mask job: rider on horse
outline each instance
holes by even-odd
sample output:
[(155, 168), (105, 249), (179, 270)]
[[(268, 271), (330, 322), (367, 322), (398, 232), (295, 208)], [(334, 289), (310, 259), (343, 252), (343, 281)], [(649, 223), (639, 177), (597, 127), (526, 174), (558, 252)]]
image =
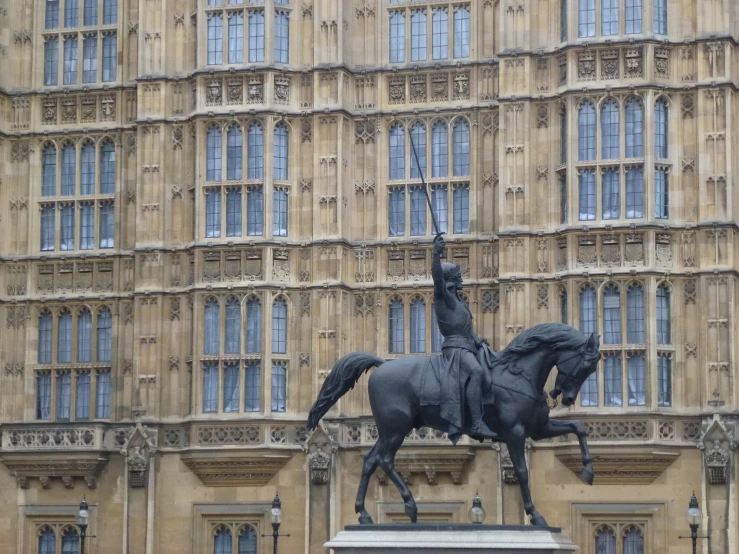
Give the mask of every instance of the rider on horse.
[[(434, 241), (434, 254), (431, 268), (434, 285), (434, 309), (440, 333), (445, 337), (442, 346), (442, 358), (445, 371), (441, 376), (441, 417), (450, 423), (450, 438), (455, 442), (463, 431), (476, 439), (490, 434), (482, 421), (483, 409), (482, 389), (485, 371), (489, 371), (489, 357), (495, 357), (489, 346), (474, 333), (472, 325), (472, 315), (466, 303), (459, 296), (457, 292), (463, 288), (462, 276), (459, 266), (449, 263), (442, 263), (440, 259), (445, 247), (445, 240), (439, 234)], [(470, 422), (466, 422), (466, 411), (470, 416)]]

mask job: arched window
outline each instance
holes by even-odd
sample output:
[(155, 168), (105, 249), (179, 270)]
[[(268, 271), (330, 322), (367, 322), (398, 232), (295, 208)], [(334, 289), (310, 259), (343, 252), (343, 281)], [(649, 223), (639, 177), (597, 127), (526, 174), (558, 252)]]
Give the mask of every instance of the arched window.
[(227, 180), (238, 180), (242, 179), (242, 153), (243, 141), (241, 128), (237, 125), (232, 125), (228, 131), (227, 136)]
[(75, 418), (77, 421), (88, 420), (90, 416), (90, 403), (91, 397), (90, 393), (91, 381), (91, 376), (89, 372), (78, 372), (76, 378)]
[(432, 55), (434, 60), (443, 59), (448, 59), (448, 7), (438, 7), (432, 9)]
[(248, 133), (248, 179), (263, 179), (263, 133), (262, 128), (255, 123), (250, 126)]
[(223, 17), (221, 13), (208, 13), (207, 35), (208, 45), (207, 59), (209, 65), (223, 64)]
[(660, 285), (657, 289), (656, 301), (657, 323), (657, 344), (671, 344), (671, 325), (670, 321), (671, 317), (670, 294), (670, 290), (664, 285)]
[(95, 150), (95, 146), (90, 142), (88, 142), (83, 145), (81, 152), (81, 195), (90, 195), (94, 194), (95, 188), (95, 177), (96, 173), (95, 162), (96, 155)]
[(61, 542), (62, 550), (61, 549), (62, 554), (78, 554), (79, 550), (79, 536), (76, 530), (77, 529), (69, 528), (63, 533)]
[(261, 337), (262, 315), (262, 307), (259, 299), (252, 297), (247, 302), (247, 309), (246, 318), (247, 322), (246, 331), (246, 353), (257, 353), (261, 352)]
[(222, 177), (221, 173), (222, 167), (222, 134), (220, 129), (212, 125), (208, 130), (207, 135), (207, 160), (206, 181), (220, 181)]
[(632, 98), (626, 104), (626, 158), (637, 158), (643, 156), (643, 110), (641, 102), (636, 98)]
[(389, 353), (404, 353), (404, 308), (402, 300), (396, 298), (391, 301), (389, 307)]
[(38, 330), (38, 364), (50, 364), (52, 355), (52, 330), (53, 324), (52, 315), (47, 311), (43, 311), (39, 317)]
[(446, 122), (441, 121), (437, 121), (432, 128), (432, 177), (446, 177), (448, 174), (448, 134)]
[(116, 163), (115, 144), (111, 141), (108, 140), (103, 143), (101, 150), (100, 177), (100, 194), (112, 194), (115, 189), (115, 161)]
[(230, 299), (226, 305), (226, 319), (225, 342), (225, 354), (240, 354), (240, 326), (241, 320), (240, 307), (240, 302), (236, 299)]
[(49, 144), (43, 149), (42, 168), (42, 196), (52, 196), (56, 195), (57, 156), (57, 152), (56, 148), (53, 144)]
[(615, 285), (611, 284), (606, 287), (603, 296), (604, 339), (604, 344), (621, 344), (621, 339), (620, 297), (620, 292)]
[[(424, 124), (417, 122), (411, 129), (411, 137), (413, 146), (415, 146), (415, 154), (411, 150), (411, 179), (417, 179), (427, 175), (426, 170), (426, 129)], [(420, 163), (420, 167), (416, 160), (416, 154)]]
[(55, 534), (51, 529), (47, 527), (42, 530), (39, 534), (38, 545), (38, 554), (55, 554), (56, 544)]
[(272, 412), (286, 412), (286, 362), (282, 361), (274, 361), (272, 367), (272, 377), (271, 386), (272, 390), (271, 407)]
[(615, 535), (611, 529), (607, 527), (602, 527), (596, 534), (595, 548), (596, 554), (616, 554), (616, 539)]
[(416, 298), (411, 302), (410, 341), (410, 353), (426, 353), (426, 306), (423, 298)]
[(56, 379), (56, 417), (57, 421), (68, 421), (70, 417), (71, 395), (71, 376), (69, 371), (65, 371), (61, 372), (57, 372)]
[(287, 302), (283, 299), (279, 298), (273, 302), (272, 313), (272, 353), (279, 354), (286, 354), (287, 332)]
[(285, 11), (275, 11), (274, 55), (275, 62), (282, 63), (289, 63), (289, 12)]
[(644, 554), (644, 540), (641, 532), (637, 527), (632, 527), (626, 531), (623, 536), (623, 554)]
[(668, 109), (666, 101), (661, 97), (655, 104), (655, 121), (654, 125), (655, 137), (655, 157), (662, 159), (668, 158)]
[(83, 363), (87, 363), (92, 361), (92, 316), (89, 310), (84, 309), (78, 314), (77, 333), (77, 361)]
[(102, 308), (97, 315), (97, 362), (110, 362), (112, 359), (112, 317), (109, 308)]
[(619, 111), (617, 103), (613, 100), (610, 100), (603, 105), (601, 117), (602, 137), (602, 155), (603, 159), (617, 159), (619, 156)]
[(580, 106), (578, 116), (578, 131), (579, 153), (579, 160), (582, 161), (594, 160), (596, 152), (596, 124), (595, 109), (593, 105), (590, 101), (586, 101)]
[(220, 527), (215, 534), (214, 543), (214, 554), (232, 554), (232, 539), (231, 532), (224, 527)]
[(426, 29), (427, 25), (426, 20), (426, 9), (416, 9), (411, 11), (411, 61), (426, 61)]
[(390, 128), (389, 145), (389, 179), (393, 180), (405, 178), (405, 138), (403, 126), (397, 122)]
[(251, 526), (246, 526), (241, 531), (239, 535), (238, 546), (238, 554), (257, 554), (257, 536), (255, 531)]
[(288, 180), (288, 134), (286, 126), (280, 123), (275, 127), (274, 134), (273, 176), (275, 180)]
[(627, 339), (629, 344), (642, 344), (645, 342), (644, 319), (644, 300), (643, 289), (641, 285), (635, 284), (629, 287), (627, 294)]
[(62, 165), (61, 188), (61, 195), (65, 196), (74, 195), (76, 186), (76, 152), (75, 147), (71, 144), (67, 144), (62, 149)]
[(219, 342), (220, 312), (218, 303), (214, 298), (206, 302), (205, 309), (204, 347), (204, 354), (209, 355), (214, 355), (219, 353)]
[(460, 119), (455, 123), (453, 133), (453, 172), (454, 176), (466, 176), (470, 174), (470, 140), (469, 125), (466, 120)]
[(432, 352), (441, 352), (443, 340), (444, 340), (439, 328), (435, 310), (435, 303), (432, 303), (432, 307), (431, 311), (432, 315)]
[(464, 6), (456, 6), (453, 8), (454, 14), (454, 36), (453, 40), (454, 50), (454, 58), (462, 58), (469, 57), (470, 53), (470, 5)]
[[(580, 293), (580, 331), (587, 336), (596, 331), (596, 294), (594, 289), (590, 286), (586, 286)], [(586, 380), (581, 388), (580, 395), (582, 406), (597, 406), (598, 402), (597, 379), (597, 373), (592, 373)]]
[(70, 363), (72, 355), (72, 318), (71, 314), (68, 310), (64, 310), (59, 316), (58, 327), (58, 342), (57, 363)]

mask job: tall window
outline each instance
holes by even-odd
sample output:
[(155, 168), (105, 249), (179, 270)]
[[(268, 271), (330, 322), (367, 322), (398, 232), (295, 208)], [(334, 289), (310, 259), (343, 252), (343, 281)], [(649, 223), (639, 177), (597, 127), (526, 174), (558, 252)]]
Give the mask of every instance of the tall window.
[(254, 10), (249, 12), (249, 62), (264, 62), (265, 41), (264, 22), (264, 14), (263, 10)]
[(579, 0), (579, 7), (578, 11), (579, 23), (579, 37), (591, 37), (595, 36), (595, 0)]
[(212, 65), (223, 64), (223, 16), (219, 13), (208, 13), (208, 64)]
[(59, 371), (56, 376), (56, 417), (57, 421), (66, 421), (70, 419), (71, 396), (71, 376), (69, 371)]
[(100, 172), (100, 194), (113, 194), (115, 187), (115, 146), (113, 142), (108, 140), (104, 142), (101, 149)]
[(275, 44), (274, 48), (275, 58), (275, 62), (282, 63), (289, 63), (289, 12), (281, 11), (279, 10), (275, 12)]
[(109, 309), (103, 308), (97, 313), (97, 362), (110, 362), (112, 359), (112, 316)]
[(448, 174), (448, 135), (446, 122), (441, 121), (437, 121), (432, 128), (432, 177), (446, 177)]
[(594, 160), (596, 153), (596, 122), (594, 105), (590, 102), (586, 101), (579, 107), (578, 123), (579, 161), (585, 161)]
[(96, 413), (95, 417), (99, 419), (106, 419), (110, 417), (110, 387), (111, 383), (109, 370), (99, 370), (97, 375), (96, 400)]
[[(411, 178), (416, 179), (420, 178), (422, 174), (427, 177), (426, 168), (426, 128), (422, 123), (418, 122), (411, 127), (411, 134), (412, 144), (415, 148), (415, 154), (411, 148)], [(416, 154), (418, 158), (418, 163), (416, 159)]]
[(78, 41), (76, 36), (65, 38), (64, 43), (64, 66), (63, 81), (64, 85), (77, 84), (77, 71), (78, 49)]
[(567, 6), (568, 0), (560, 0), (560, 38), (561, 42), (566, 42), (568, 38), (568, 15)]
[(218, 408), (218, 363), (206, 363), (203, 367), (203, 412), (208, 413), (217, 412)]
[(95, 178), (96, 174), (95, 165), (95, 146), (90, 142), (86, 142), (81, 149), (81, 195), (92, 195), (95, 191)]
[(59, 25), (59, 0), (46, 0), (45, 13), (45, 29), (49, 30), (53, 29), (57, 29)]
[(391, 301), (389, 307), (389, 353), (404, 353), (404, 308), (402, 300), (396, 298)]
[(205, 309), (204, 342), (204, 349), (203, 351), (205, 355), (215, 355), (219, 353), (219, 339), (220, 317), (220, 311), (218, 303), (214, 298), (206, 302)]
[(56, 182), (57, 152), (56, 148), (53, 144), (49, 144), (44, 147), (42, 161), (42, 196), (54, 196), (56, 193)]
[(232, 12), (228, 14), (229, 37), (228, 48), (228, 61), (230, 64), (243, 63), (244, 22), (242, 13), (238, 12)]
[(113, 25), (117, 24), (118, 0), (104, 0), (103, 9), (103, 25)]
[(206, 191), (206, 237), (211, 238), (218, 238), (221, 234), (221, 189), (211, 189)]
[[(240, 391), (239, 378), (240, 368), (238, 363), (228, 363), (224, 368), (223, 405), (223, 411), (227, 413), (238, 412), (240, 403)], [(231, 554), (229, 550), (228, 554)]]
[(263, 175), (263, 135), (262, 128), (255, 123), (250, 126), (248, 133), (248, 179), (262, 179)]
[(229, 530), (223, 527), (222, 527), (215, 533), (214, 546), (214, 554), (232, 554), (232, 538), (231, 534)]
[[(587, 286), (580, 291), (580, 331), (587, 336), (596, 331), (596, 294), (594, 288)], [(586, 380), (581, 388), (580, 394), (582, 406), (597, 406), (598, 402), (597, 377), (597, 373), (592, 373)]]
[(667, 0), (654, 0), (654, 30), (655, 34), (667, 35)]
[(286, 412), (286, 377), (287, 369), (286, 362), (273, 362), (272, 369), (272, 384), (271, 412)]
[(284, 188), (275, 188), (273, 192), (273, 236), (279, 236), (284, 237), (288, 236), (288, 191)]
[(465, 176), (470, 174), (470, 145), (469, 126), (466, 120), (460, 119), (455, 123), (453, 133), (453, 154), (454, 176)]
[(671, 308), (670, 304), (671, 296), (670, 290), (665, 285), (661, 285), (657, 288), (656, 301), (657, 323), (657, 344), (671, 344)]
[(62, 548), (62, 554), (76, 554), (79, 550), (79, 537), (77, 532), (74, 528), (69, 528), (63, 533), (62, 538), (61, 544)]
[(422, 298), (416, 298), (411, 302), (410, 341), (410, 353), (426, 353), (426, 305)]
[(240, 346), (241, 328), (240, 330), (241, 319), (240, 302), (236, 299), (230, 299), (226, 305), (225, 353), (226, 354), (240, 354)]
[(606, 287), (603, 296), (604, 339), (604, 344), (621, 344), (620, 295), (618, 288), (612, 284)]
[(243, 141), (241, 128), (237, 125), (232, 125), (229, 129), (227, 135), (227, 180), (242, 180), (242, 155)]
[(207, 158), (206, 181), (221, 181), (222, 159), (222, 134), (220, 129), (216, 126), (212, 126), (208, 129), (207, 136)]
[(46, 205), (41, 207), (41, 221), (40, 238), (41, 242), (40, 247), (41, 251), (53, 251), (55, 248), (55, 207)]
[(566, 173), (562, 172), (559, 176), (560, 208), (560, 223), (564, 225), (567, 221), (567, 180)]
[(454, 58), (465, 58), (470, 56), (470, 5), (458, 6), (454, 7)]
[(88, 363), (92, 361), (92, 316), (90, 311), (84, 308), (78, 315), (78, 327), (77, 331), (78, 335), (77, 342), (77, 361), (81, 363)]
[(643, 171), (641, 166), (626, 167), (626, 218), (639, 218), (643, 217)]
[(274, 301), (272, 309), (272, 353), (277, 354), (287, 354), (287, 302), (283, 299), (279, 298)]
[(655, 121), (654, 125), (655, 139), (655, 157), (661, 159), (668, 158), (668, 110), (666, 102), (664, 99), (659, 99), (655, 104)]
[(405, 232), (405, 191), (403, 187), (394, 187), (390, 190), (389, 203), (389, 236), (402, 236)]
[(77, 27), (79, 23), (79, 5), (78, 0), (66, 0), (65, 5), (65, 21), (64, 26), (68, 28), (73, 27)]
[(627, 294), (627, 340), (629, 344), (641, 344), (645, 343), (644, 319), (644, 300), (643, 289), (639, 284), (635, 284), (629, 287)]
[(431, 199), (435, 217), (439, 228), (432, 231), (435, 233), (446, 233), (448, 229), (448, 193), (446, 185), (435, 185), (432, 189)]
[(445, 59), (448, 57), (448, 8), (444, 7), (439, 7), (432, 10), (432, 56), (434, 60)]
[(454, 208), (454, 233), (469, 233), (469, 185), (459, 185), (454, 188), (453, 196)]
[(44, 86), (53, 86), (58, 84), (58, 38), (45, 37), (46, 41), (44, 47)]
[(38, 543), (38, 554), (55, 554), (56, 550), (56, 540), (55, 535), (53, 530), (48, 528), (44, 528), (39, 534)]
[(596, 193), (595, 174), (594, 170), (581, 170), (579, 177), (579, 220), (594, 220), (596, 208)]
[(263, 233), (263, 193), (261, 188), (253, 188), (248, 190), (247, 195), (247, 215), (248, 219), (247, 224), (247, 235), (252, 236), (261, 236)]
[(405, 60), (405, 11), (394, 11), (390, 13), (390, 63), (403, 63)]
[(645, 358), (643, 353), (633, 353), (628, 359), (628, 383), (629, 393), (628, 404), (631, 406), (642, 406), (646, 404), (646, 377)]
[(114, 207), (112, 202), (106, 202), (101, 204), (99, 212), (99, 248), (114, 248)]
[(259, 412), (261, 408), (261, 367), (259, 362), (250, 362), (246, 364), (245, 383), (245, 412)]
[(619, 112), (617, 103), (613, 100), (609, 100), (602, 108), (601, 122), (602, 130), (602, 155), (603, 159), (617, 159), (619, 156)]
[(411, 223), (410, 234), (414, 236), (426, 234), (426, 204), (425, 193), (422, 187), (418, 186), (410, 187), (410, 217)]
[(238, 548), (238, 554), (257, 554), (257, 537), (253, 528), (247, 526), (241, 530), (239, 537)]
[(36, 377), (37, 396), (36, 407), (36, 419), (43, 420), (51, 420), (51, 377), (50, 373), (46, 372), (44, 373), (38, 373)]
[(75, 194), (76, 182), (76, 152), (75, 147), (71, 144), (66, 144), (62, 149), (62, 165), (61, 188), (61, 194), (64, 196), (70, 196)]
[(611, 529), (607, 527), (603, 527), (596, 533), (595, 549), (597, 554), (616, 554), (616, 539), (615, 535)]
[(567, 120), (567, 110), (563, 107), (560, 112), (560, 163), (564, 165), (567, 161), (567, 144), (568, 140), (567, 127), (568, 129)]
[(667, 169), (663, 167), (658, 167), (655, 172), (655, 218), (660, 219), (665, 219), (669, 218), (669, 182)]
[(622, 406), (623, 387), (622, 382), (622, 363), (620, 353), (611, 353), (604, 357), (604, 393), (606, 406)]
[(658, 364), (658, 377), (657, 382), (658, 402), (658, 406), (663, 407), (668, 407), (672, 405), (671, 398), (672, 400), (672, 375), (671, 358), (668, 353), (659, 353), (657, 358)]
[(226, 219), (227, 231), (226, 235), (230, 237), (237, 236), (241, 236), (242, 230), (242, 194), (241, 189), (232, 189), (227, 191), (227, 210)]
[(85, 250), (89, 250), (94, 248), (94, 204), (87, 202), (80, 204), (80, 249)]
[(60, 250), (65, 251), (74, 250), (74, 242), (75, 224), (74, 219), (75, 213), (75, 209), (74, 205), (62, 205), (60, 211), (61, 216), (60, 227)]
[(84, 0), (84, 26), (94, 26), (98, 24), (98, 0)]
[(257, 353), (261, 352), (262, 309), (261, 303), (258, 298), (252, 297), (247, 301), (246, 318), (246, 353)]
[(625, 34), (637, 34), (642, 32), (642, 0), (625, 0)]
[(606, 169), (602, 175), (602, 187), (603, 191), (602, 200), (602, 219), (616, 219), (619, 217), (620, 207), (619, 182), (619, 173), (618, 169)]
[(643, 110), (640, 101), (635, 98), (633, 98), (626, 103), (626, 157), (630, 158), (643, 157)]
[(602, 24), (601, 33), (604, 36), (617, 35), (618, 33), (619, 20), (618, 13), (619, 6), (618, 5), (618, 0), (602, 0), (601, 9)]
[(389, 147), (389, 179), (393, 180), (405, 178), (405, 138), (403, 125), (396, 123), (390, 128)]
[(68, 310), (64, 310), (59, 317), (58, 326), (57, 363), (71, 363), (72, 359), (72, 318), (71, 314)]
[(86, 36), (83, 40), (83, 83), (94, 83), (97, 78), (97, 36)]
[(273, 178), (277, 180), (288, 180), (288, 135), (286, 126), (280, 123), (275, 127), (274, 134)]
[(411, 61), (426, 61), (426, 9), (415, 9), (411, 11)]
[(103, 68), (102, 81), (107, 82), (116, 81), (117, 63), (117, 38), (115, 34), (106, 34), (103, 38)]

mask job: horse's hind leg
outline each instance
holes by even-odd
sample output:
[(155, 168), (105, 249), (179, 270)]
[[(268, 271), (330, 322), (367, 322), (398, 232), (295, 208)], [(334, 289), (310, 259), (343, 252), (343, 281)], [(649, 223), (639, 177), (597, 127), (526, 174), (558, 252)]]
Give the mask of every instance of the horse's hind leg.
[(506, 441), (511, 459), (517, 479), (518, 479), (526, 513), (530, 516), (532, 525), (537, 526), (547, 526), (547, 522), (535, 509), (532, 499), (529, 487), (529, 476), (525, 456), (525, 441), (526, 437), (524, 431), (518, 425), (509, 435)]
[(355, 503), (355, 512), (359, 514), (359, 524), (369, 524), (373, 523), (372, 518), (365, 508), (365, 500), (369, 481), (380, 462), (378, 452), (380, 449), (381, 442), (377, 441), (366, 456), (363, 465), (362, 473)]
[(381, 445), (378, 452), (380, 459), (379, 464), (398, 489), (404, 501), (406, 515), (409, 517), (412, 523), (416, 523), (417, 519), (417, 507), (415, 501), (412, 496), (403, 479), (397, 472), (394, 467), (394, 459), (397, 452), (404, 440), (405, 434), (395, 434), (379, 438)]

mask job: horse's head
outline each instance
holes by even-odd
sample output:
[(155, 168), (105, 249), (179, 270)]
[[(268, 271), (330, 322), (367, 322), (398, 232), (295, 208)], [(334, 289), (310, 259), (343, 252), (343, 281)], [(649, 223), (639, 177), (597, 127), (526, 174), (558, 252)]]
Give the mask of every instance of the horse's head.
[(562, 393), (562, 404), (570, 407), (575, 401), (582, 385), (589, 376), (596, 371), (597, 364), (601, 357), (599, 346), (599, 337), (592, 333), (588, 339), (577, 349), (560, 349), (556, 364), (558, 372), (555, 382), (555, 387), (551, 394), (553, 398)]

